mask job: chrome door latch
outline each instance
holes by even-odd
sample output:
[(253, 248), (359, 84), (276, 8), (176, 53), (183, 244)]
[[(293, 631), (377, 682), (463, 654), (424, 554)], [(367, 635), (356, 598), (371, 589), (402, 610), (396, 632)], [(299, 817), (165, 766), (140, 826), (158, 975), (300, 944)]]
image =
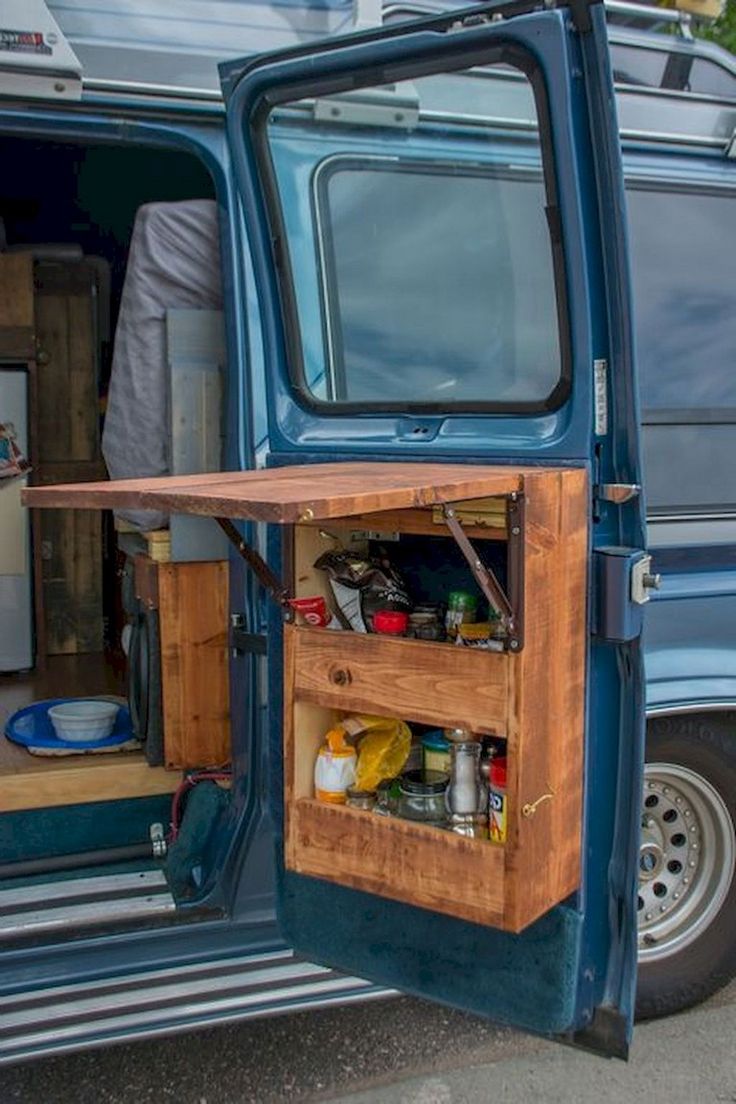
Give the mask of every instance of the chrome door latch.
[(638, 605), (643, 605), (650, 600), (652, 591), (661, 589), (661, 574), (651, 572), (652, 555), (645, 554), (633, 563), (631, 569), (631, 601)]
[(633, 483), (602, 483), (595, 487), (595, 496), (599, 499), (619, 505), (627, 502), (638, 496), (641, 491), (641, 485)]

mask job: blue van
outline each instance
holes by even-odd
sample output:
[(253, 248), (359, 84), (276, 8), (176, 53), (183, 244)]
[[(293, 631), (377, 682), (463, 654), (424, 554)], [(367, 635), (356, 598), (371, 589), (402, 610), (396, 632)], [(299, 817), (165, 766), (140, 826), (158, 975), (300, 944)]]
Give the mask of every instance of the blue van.
[[(30, 456), (31, 539), (13, 512), (18, 477), (0, 488), (17, 548), (3, 568), (6, 637), (35, 622), (29, 659), (0, 680), (6, 735), (0, 754), (0, 1060), (6, 1062), (244, 1018), (410, 992), (606, 1053), (626, 1056), (634, 1018), (676, 1010), (701, 999), (736, 974), (736, 786), (732, 723), (736, 701), (732, 353), (734, 342), (731, 282), (736, 65), (717, 48), (650, 28), (687, 19), (630, 5), (579, 1), (557, 7), (513, 0), (436, 13), (393, 4), (377, 29), (362, 7), (209, 3), (197, 30), (144, 0), (105, 14), (80, 4), (10, 5), (9, 27), (0, 30), (0, 210), (6, 239), (0, 267), (0, 417)], [(313, 772), (326, 736), (369, 714), (409, 723), (414, 746), (436, 728), (490, 751), (490, 785), (506, 816), (493, 841), (447, 796), (452, 831), (433, 823), (438, 803), (427, 779), (382, 780), (377, 811), (319, 799)], [(488, 612), (485, 632), (454, 628), (456, 643), (362, 631), (405, 593), (429, 620), (459, 591)], [(107, 754), (84, 754), (48, 726), (48, 702), (104, 696), (120, 706)], [(99, 398), (106, 407), (110, 480), (95, 455), (77, 456), (75, 427)], [(77, 616), (95, 565), (99, 645), (49, 645)], [(130, 683), (132, 718), (117, 696), (123, 664)], [(220, 273), (195, 293), (196, 272)]]

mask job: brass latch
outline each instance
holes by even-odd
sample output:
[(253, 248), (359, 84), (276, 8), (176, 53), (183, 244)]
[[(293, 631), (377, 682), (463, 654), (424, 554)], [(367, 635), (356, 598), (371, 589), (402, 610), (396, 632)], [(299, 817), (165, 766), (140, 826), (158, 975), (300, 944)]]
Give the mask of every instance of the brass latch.
[(555, 795), (554, 791), (550, 787), (550, 791), (543, 794), (533, 802), (529, 803), (525, 803), (522, 807), (522, 815), (526, 818), (531, 818), (535, 813), (539, 806), (546, 801), (552, 800)]

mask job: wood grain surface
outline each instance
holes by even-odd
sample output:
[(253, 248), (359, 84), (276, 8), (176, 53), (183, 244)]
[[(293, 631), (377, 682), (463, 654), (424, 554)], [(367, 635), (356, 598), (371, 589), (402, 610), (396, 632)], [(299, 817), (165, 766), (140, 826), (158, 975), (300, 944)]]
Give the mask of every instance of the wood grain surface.
[(157, 563), (157, 596), (160, 622), (165, 764), (170, 769), (219, 766), (230, 762), (228, 615), (228, 565), (225, 560), (199, 563)]
[(22, 361), (35, 359), (33, 284), (33, 261), (31, 253), (1, 253), (0, 258), (0, 356)]
[(122, 480), (91, 484), (36, 488), (25, 491), (24, 502), (35, 507), (116, 508), (160, 509), (164, 512), (247, 518), (274, 523), (284, 523), (336, 517), (498, 495), (522, 489), (525, 471), (518, 468), (454, 464), (384, 463), (347, 462), (288, 467), (258, 471)]
[(302, 799), (295, 802), (290, 812), (287, 861), (291, 869), (353, 888), (483, 924), (504, 926), (505, 878), (503, 848), (485, 841), (468, 839), (442, 829), (397, 818), (379, 817), (372, 813), (343, 806), (334, 806), (311, 799)]
[(382, 637), (378, 635), (285, 626), (285, 632), (294, 637), (295, 668), (294, 691), (295, 699), (350, 712), (370, 712), (443, 727), (462, 727), (477, 733), (505, 734), (510, 656), (459, 648), (454, 645)]
[[(585, 685), (587, 636), (588, 492), (586, 473), (578, 469), (565, 472), (540, 471), (526, 480), (525, 615), (525, 647), (511, 668), (510, 681), (508, 768), (509, 835), (507, 845), (507, 880), (506, 923), (513, 931), (524, 927), (575, 890), (580, 882)], [(532, 805), (546, 794), (553, 796), (540, 802), (531, 816), (523, 816), (524, 804)]]
[(0, 813), (173, 793), (180, 781), (180, 776), (161, 767), (149, 767), (142, 752), (121, 752), (93, 755), (78, 755), (56, 758), (35, 756), (0, 735)]

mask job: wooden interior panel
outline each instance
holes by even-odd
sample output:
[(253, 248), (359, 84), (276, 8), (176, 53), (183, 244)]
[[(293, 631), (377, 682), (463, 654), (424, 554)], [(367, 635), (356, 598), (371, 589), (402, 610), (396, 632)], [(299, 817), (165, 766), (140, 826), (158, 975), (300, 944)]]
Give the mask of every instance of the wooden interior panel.
[(99, 652), (103, 646), (102, 567), (102, 521), (99, 511), (58, 510), (42, 517), (40, 529), (41, 544), (40, 551), (47, 654), (58, 655)]
[(31, 253), (0, 253), (0, 356), (23, 361), (35, 359), (33, 284), (33, 261)]
[(111, 481), (107, 483), (34, 488), (27, 491), (24, 502), (36, 507), (115, 508), (159, 509), (165, 512), (246, 518), (273, 523), (287, 523), (422, 506), (445, 502), (505, 494), (523, 489), (524, 470), (519, 468), (433, 463), (358, 462), (308, 465), (256, 471), (193, 475)]
[(370, 812), (303, 799), (295, 802), (289, 812), (286, 860), (290, 869), (388, 898), (402, 901), (478, 923), (500, 926), (504, 924), (505, 876), (503, 848), (485, 841), (468, 839), (447, 831), (401, 819), (380, 817)]
[(143, 752), (119, 752), (107, 754), (49, 757), (35, 756), (0, 735), (0, 813), (173, 793), (180, 781), (179, 776), (161, 767), (153, 768), (148, 765)]
[[(427, 508), (384, 511), (379, 511), (369, 514), (356, 514), (346, 517), (331, 518), (327, 523), (329, 531), (339, 530), (344, 534), (345, 529), (376, 531), (387, 533), (400, 532), (410, 534), (436, 536), (451, 536), (437, 508)], [(496, 513), (480, 514), (476, 517), (483, 517), (483, 524), (469, 524), (461, 517), (462, 527), (471, 539), (502, 540), (506, 538), (505, 520)], [(456, 512), (460, 515), (459, 503)]]
[(286, 635), (293, 635), (295, 660), (294, 693), (296, 699), (349, 712), (371, 712), (444, 727), (463, 727), (478, 733), (504, 735), (506, 727), (509, 659), (507, 655), (469, 650), (451, 645), (382, 637), (376, 635), (285, 626)]
[(157, 565), (158, 601), (160, 622), (165, 762), (168, 769), (215, 766), (230, 762), (228, 618), (228, 565), (226, 560), (200, 563), (161, 563)]
[[(98, 341), (96, 320), (99, 309), (95, 268), (84, 261), (72, 262), (38, 262), (35, 267), (35, 307), (38, 362), (34, 392), (35, 444), (32, 479), (35, 485), (52, 485), (72, 479), (85, 483), (106, 477), (100, 446), (100, 418), (98, 388)], [(98, 512), (66, 509), (35, 517), (36, 556), (41, 558), (42, 604), (45, 627), (45, 650), (50, 655), (98, 652), (103, 647), (102, 556), (102, 521)]]

